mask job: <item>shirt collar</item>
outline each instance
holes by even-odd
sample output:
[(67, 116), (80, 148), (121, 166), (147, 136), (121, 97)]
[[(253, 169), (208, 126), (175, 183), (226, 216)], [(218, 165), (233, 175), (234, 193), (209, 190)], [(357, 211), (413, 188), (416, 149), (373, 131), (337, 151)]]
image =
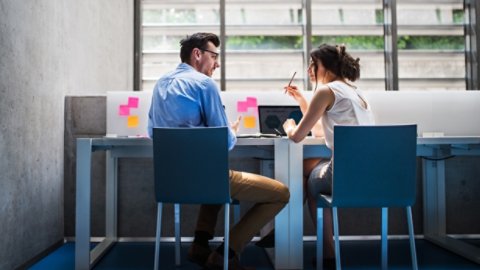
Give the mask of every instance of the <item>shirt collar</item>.
[(186, 70), (193, 70), (193, 67), (186, 63), (183, 63), (183, 62), (179, 64), (177, 68), (177, 69)]

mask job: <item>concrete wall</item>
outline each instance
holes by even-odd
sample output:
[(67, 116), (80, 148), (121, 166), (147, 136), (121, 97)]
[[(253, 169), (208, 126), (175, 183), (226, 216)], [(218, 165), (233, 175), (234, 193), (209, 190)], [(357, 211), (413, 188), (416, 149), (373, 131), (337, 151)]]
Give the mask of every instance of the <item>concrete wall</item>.
[[(154, 193), (152, 160), (145, 158), (124, 158), (119, 160), (118, 179), (118, 233), (120, 237), (155, 237), (156, 211)], [(65, 236), (72, 238), (75, 234), (75, 219), (74, 215), (75, 199), (75, 139), (81, 136), (90, 137), (96, 137), (105, 135), (105, 122), (95, 120), (104, 118), (106, 99), (104, 95), (97, 97), (66, 97), (65, 148)], [(454, 234), (480, 234), (480, 216), (477, 212), (480, 207), (480, 199), (477, 195), (480, 190), (480, 183), (478, 179), (480, 175), (480, 157), (456, 157), (446, 160), (447, 220), (447, 232)], [(92, 164), (92, 236), (105, 236), (105, 152), (94, 152)], [(380, 235), (381, 209), (340, 209), (340, 229), (342, 235)], [(422, 162), (418, 157), (417, 168), (417, 198), (413, 210), (414, 225), (416, 234), (423, 234)], [(193, 236), (193, 232), (197, 218), (198, 206), (187, 205), (182, 207), (182, 236)], [(407, 234), (406, 217), (405, 212), (401, 209), (390, 209), (389, 234)], [(230, 160), (231, 167), (237, 170), (259, 172), (259, 161), (254, 159), (240, 159)], [(162, 236), (173, 236), (173, 207), (167, 204), (162, 224)], [(304, 235), (314, 235), (313, 225), (305, 207), (304, 212)], [(219, 217), (217, 227), (218, 236), (222, 235), (223, 230), (222, 223), (223, 218)], [(240, 211), (244, 213), (251, 205), (242, 202)]]
[(69, 95), (93, 95), (104, 93), (108, 90), (133, 89), (133, 0), (94, 0), (74, 1), (52, 0), (0, 0), (0, 152), (2, 156), (0, 165), (0, 269), (13, 269), (21, 266), (64, 238), (64, 96)]

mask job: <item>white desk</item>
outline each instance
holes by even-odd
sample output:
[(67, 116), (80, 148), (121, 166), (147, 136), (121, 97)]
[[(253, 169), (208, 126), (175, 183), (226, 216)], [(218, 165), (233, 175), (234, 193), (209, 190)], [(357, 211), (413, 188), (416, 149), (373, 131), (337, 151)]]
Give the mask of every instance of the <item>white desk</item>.
[[(150, 139), (133, 139), (100, 138), (96, 139), (77, 139), (76, 226), (75, 269), (89, 269), (117, 239), (117, 159), (121, 157), (152, 157), (152, 144)], [(289, 187), (291, 195), (290, 202), (275, 218), (276, 233), (275, 264), (276, 269), (303, 269), (303, 220), (302, 159), (307, 156), (328, 155), (328, 151), (325, 146), (323, 140), (309, 138), (300, 144), (296, 144), (285, 138), (279, 139), (239, 139), (236, 147), (232, 155), (239, 156), (250, 156), (272, 158), (272, 146), (275, 165), (275, 178), (283, 182)], [(480, 264), (480, 249), (446, 236), (445, 195), (445, 160), (433, 160), (452, 155), (480, 155), (480, 137), (441, 137), (439, 138), (417, 138), (417, 155), (431, 158), (424, 160), (423, 190), (424, 204), (424, 232), (426, 239), (476, 262)], [(107, 151), (106, 178), (106, 236), (104, 241), (99, 244), (90, 252), (90, 233), (91, 183), (91, 153), (98, 150)]]

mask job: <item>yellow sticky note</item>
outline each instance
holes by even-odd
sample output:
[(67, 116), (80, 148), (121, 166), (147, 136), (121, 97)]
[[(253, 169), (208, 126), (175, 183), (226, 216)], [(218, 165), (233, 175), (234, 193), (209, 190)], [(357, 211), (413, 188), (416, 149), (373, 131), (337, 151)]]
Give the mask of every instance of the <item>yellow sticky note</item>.
[(131, 116), (128, 116), (127, 125), (128, 128), (138, 127), (139, 123), (139, 117), (135, 115)]
[(256, 124), (256, 118), (253, 116), (244, 116), (244, 127), (247, 128), (255, 128)]

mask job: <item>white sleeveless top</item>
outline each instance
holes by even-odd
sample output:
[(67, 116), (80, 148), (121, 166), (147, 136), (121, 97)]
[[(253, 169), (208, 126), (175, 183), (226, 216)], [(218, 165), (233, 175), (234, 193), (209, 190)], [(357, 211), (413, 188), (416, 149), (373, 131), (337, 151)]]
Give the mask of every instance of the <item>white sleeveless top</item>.
[[(336, 125), (374, 125), (374, 117), (370, 105), (359, 88), (356, 89), (346, 83), (339, 81), (334, 81), (327, 84), (327, 85), (332, 91), (335, 97), (335, 100), (331, 108), (325, 112), (321, 119), (327, 147), (332, 150), (334, 149), (333, 134), (333, 127)], [(366, 103), (367, 108), (364, 109), (362, 100)]]

